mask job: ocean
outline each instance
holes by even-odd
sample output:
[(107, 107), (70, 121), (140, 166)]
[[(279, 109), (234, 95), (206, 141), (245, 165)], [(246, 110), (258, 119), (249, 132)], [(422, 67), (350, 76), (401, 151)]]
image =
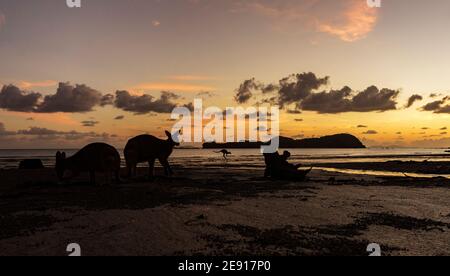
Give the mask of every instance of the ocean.
[[(397, 148), (370, 148), (366, 149), (290, 149), (292, 156), (290, 160), (293, 163), (299, 163), (305, 165), (323, 163), (356, 162), (383, 162), (392, 160), (409, 161), (421, 161), (425, 160), (436, 161), (450, 161), (450, 154), (446, 153), (446, 149)], [(231, 150), (232, 154), (226, 163), (221, 154), (215, 153), (213, 149), (175, 149), (170, 159), (171, 164), (187, 167), (207, 166), (209, 167), (225, 165), (244, 168), (264, 166), (264, 159), (258, 149), (235, 149)], [(41, 149), (25, 150), (11, 150), (0, 150), (0, 169), (13, 169), (18, 168), (19, 162), (24, 159), (41, 159), (46, 167), (53, 167), (55, 158), (56, 150)], [(78, 150), (64, 150), (68, 156), (73, 155)], [(123, 154), (121, 149), (120, 151), (123, 159)], [(124, 167), (124, 160), (122, 161)]]

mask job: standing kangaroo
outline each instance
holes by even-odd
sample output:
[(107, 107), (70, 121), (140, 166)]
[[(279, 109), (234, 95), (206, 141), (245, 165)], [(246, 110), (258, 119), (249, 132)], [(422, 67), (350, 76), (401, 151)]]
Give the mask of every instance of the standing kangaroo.
[(61, 182), (64, 178), (64, 172), (67, 170), (71, 171), (72, 177), (76, 177), (80, 172), (90, 172), (90, 183), (95, 185), (95, 172), (104, 172), (108, 181), (110, 181), (113, 173), (118, 184), (120, 181), (120, 166), (121, 162), (120, 155), (116, 149), (108, 144), (100, 143), (94, 143), (85, 147), (71, 157), (66, 158), (66, 152), (57, 152), (56, 157), (56, 168), (57, 176)]
[(180, 144), (174, 141), (170, 132), (166, 131), (165, 133), (169, 139), (166, 140), (162, 140), (150, 135), (144, 135), (138, 136), (129, 140), (124, 150), (124, 154), (128, 170), (128, 176), (131, 177), (136, 175), (136, 168), (138, 163), (148, 162), (149, 166), (149, 177), (153, 179), (154, 173), (154, 165), (157, 158), (164, 168), (165, 174), (167, 176), (174, 174), (168, 161), (168, 159), (172, 153), (174, 147)]

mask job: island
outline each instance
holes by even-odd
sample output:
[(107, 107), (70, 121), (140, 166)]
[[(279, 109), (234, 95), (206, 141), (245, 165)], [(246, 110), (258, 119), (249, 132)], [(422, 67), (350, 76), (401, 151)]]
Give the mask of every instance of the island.
[[(338, 134), (334, 135), (326, 136), (318, 138), (296, 139), (280, 136), (280, 148), (288, 149), (301, 148), (322, 148), (353, 149), (361, 149), (366, 147), (358, 138), (350, 134)], [(202, 144), (204, 149), (246, 149), (259, 148), (263, 145), (268, 143), (260, 142), (253, 142), (245, 141), (243, 142), (221, 143), (211, 142)]]

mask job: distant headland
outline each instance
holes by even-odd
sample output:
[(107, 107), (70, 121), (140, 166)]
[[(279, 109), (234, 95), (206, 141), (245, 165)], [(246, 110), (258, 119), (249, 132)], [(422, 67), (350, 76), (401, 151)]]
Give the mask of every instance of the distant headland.
[[(336, 135), (326, 136), (318, 138), (314, 138), (302, 139), (298, 140), (286, 137), (280, 137), (280, 148), (335, 148), (350, 149), (367, 148), (357, 137), (349, 134), (338, 134)], [(244, 149), (259, 148), (265, 143), (261, 142), (252, 142), (247, 141), (243, 142), (223, 143), (217, 143), (213, 142), (209, 143), (204, 143), (203, 146), (204, 149), (221, 149), (225, 148), (230, 149)]]

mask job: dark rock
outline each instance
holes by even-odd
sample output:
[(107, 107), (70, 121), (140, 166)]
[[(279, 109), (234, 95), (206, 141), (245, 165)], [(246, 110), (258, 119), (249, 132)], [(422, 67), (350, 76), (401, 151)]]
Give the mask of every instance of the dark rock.
[[(342, 148), (366, 148), (364, 144), (360, 140), (354, 136), (349, 134), (338, 134), (336, 135), (326, 136), (319, 138), (313, 138), (297, 140), (290, 138), (284, 137), (280, 137), (280, 148)], [(203, 144), (203, 148), (207, 149), (228, 148), (226, 149), (247, 148), (259, 148), (266, 143), (260, 142), (254, 142), (244, 141), (246, 142), (228, 143), (220, 144), (215, 142)]]

